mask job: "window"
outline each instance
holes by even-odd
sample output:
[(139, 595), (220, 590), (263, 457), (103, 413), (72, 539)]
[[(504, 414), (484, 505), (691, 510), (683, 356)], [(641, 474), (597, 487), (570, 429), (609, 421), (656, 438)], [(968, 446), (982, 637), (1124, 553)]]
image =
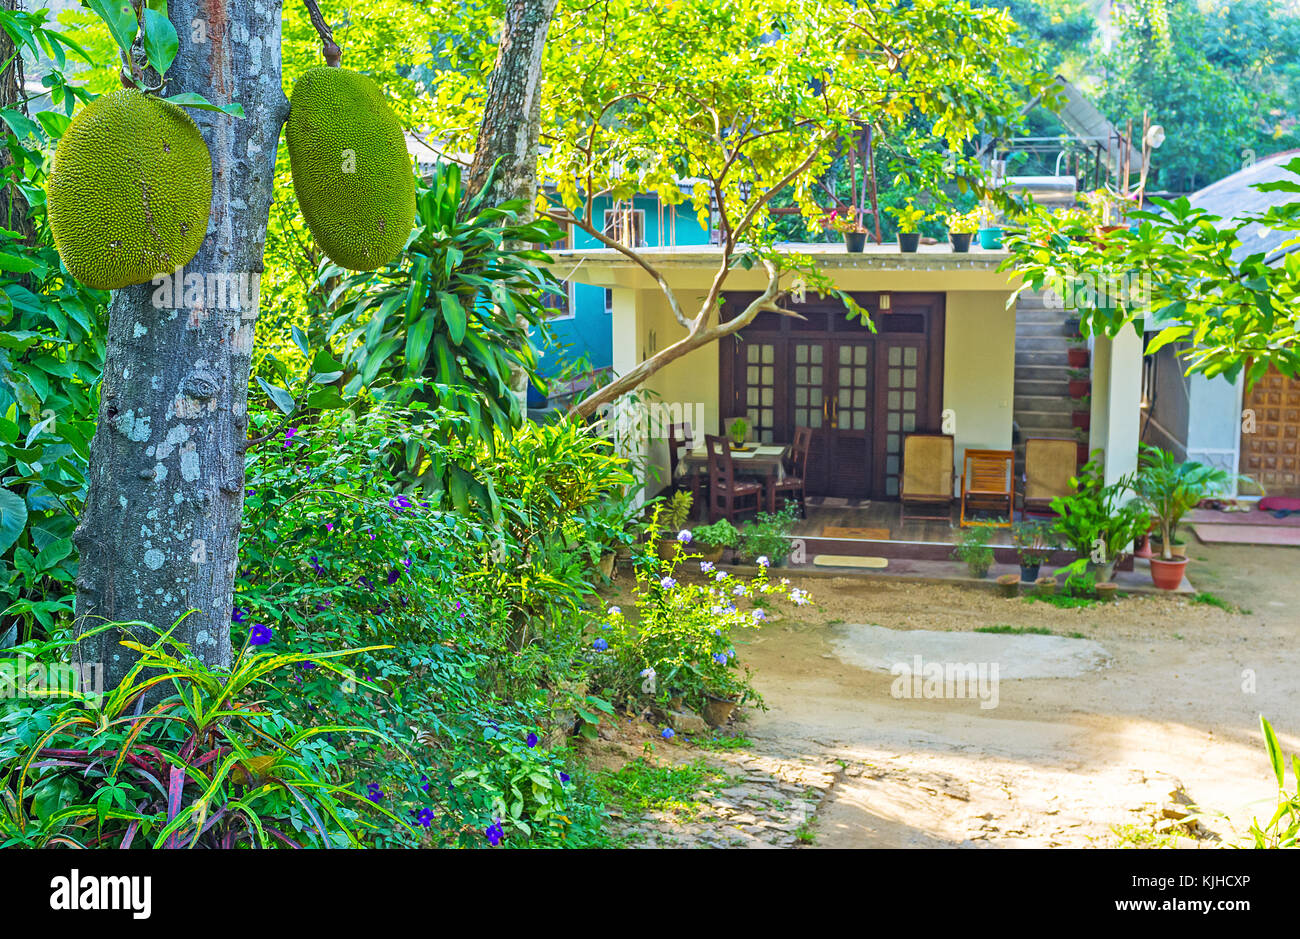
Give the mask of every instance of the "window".
[[(562, 282), (562, 292), (549, 292), (543, 299), (546, 306), (558, 311), (550, 317), (550, 321), (567, 320), (575, 318), (575, 285), (570, 279)], [(534, 246), (545, 251), (558, 251), (570, 249), (573, 244), (572, 228), (566, 223), (563, 227), (564, 234), (559, 241), (549, 244), (539, 244)], [(562, 270), (558, 270), (557, 277), (566, 273)]]
[(629, 247), (647, 247), (645, 236), (645, 211), (640, 209), (618, 208), (605, 209), (603, 235)]

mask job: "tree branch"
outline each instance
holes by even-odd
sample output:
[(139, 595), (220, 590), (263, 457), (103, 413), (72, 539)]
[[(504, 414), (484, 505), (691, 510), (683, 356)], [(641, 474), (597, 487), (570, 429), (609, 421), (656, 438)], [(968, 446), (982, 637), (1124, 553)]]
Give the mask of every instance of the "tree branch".
[(340, 66), (341, 60), (341, 50), (335, 41), (330, 27), (322, 15), (316, 0), (303, 0), (308, 11), (312, 24), (321, 40), (323, 56), (327, 66), (336, 68)]

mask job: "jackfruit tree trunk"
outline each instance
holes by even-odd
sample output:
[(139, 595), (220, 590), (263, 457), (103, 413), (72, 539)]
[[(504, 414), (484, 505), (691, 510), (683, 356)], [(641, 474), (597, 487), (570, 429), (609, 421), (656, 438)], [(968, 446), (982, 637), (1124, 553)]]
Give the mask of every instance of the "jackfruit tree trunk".
[[(75, 536), (81, 559), (77, 583), (77, 624), (82, 631), (104, 622), (142, 621), (164, 629), (192, 610), (175, 635), (210, 667), (230, 664), (232, 598), (244, 488), (243, 448), (247, 433), (247, 389), (278, 136), (289, 107), (281, 88), (280, 3), (275, 0), (171, 0), (167, 9), (180, 37), (180, 51), (169, 74), (166, 95), (195, 91), (215, 103), (240, 102), (246, 118), (190, 109), (211, 150), (214, 186), (208, 234), (197, 256), (176, 275), (117, 291), (112, 298), (97, 428), (91, 447), (88, 499)], [(110, 688), (130, 666), (135, 657), (119, 643), (119, 631), (112, 630), (82, 644), (82, 665), (99, 664)]]
[[(24, 99), (23, 78), (23, 61), (6, 32), (0, 28), (0, 110), (15, 109), (26, 115), (27, 109)], [(0, 224), (9, 230), (18, 232), (22, 240), (29, 241), (32, 236), (32, 229), (27, 202), (16, 185), (12, 182), (0, 188)], [(8, 148), (0, 145), (0, 174), (13, 164), (14, 160)], [(21, 0), (0, 0), (0, 12), (14, 12), (22, 9)]]
[(466, 199), (470, 198), (484, 187), (495, 162), (500, 161), (485, 203), (492, 206), (514, 198), (525, 198), (531, 208), (537, 193), (537, 161), (539, 137), (543, 54), (548, 31), (558, 0), (507, 0), (504, 25), (489, 86), (472, 165), (466, 177)]

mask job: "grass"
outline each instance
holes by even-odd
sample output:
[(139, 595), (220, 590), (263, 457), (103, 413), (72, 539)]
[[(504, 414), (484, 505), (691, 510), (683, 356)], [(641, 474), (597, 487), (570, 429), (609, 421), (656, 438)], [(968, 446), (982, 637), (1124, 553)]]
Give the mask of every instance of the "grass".
[(1049, 604), (1060, 609), (1074, 609), (1091, 607), (1098, 602), (1096, 598), (1075, 596), (1057, 593), (1059, 594), (1045, 595), (1032, 594), (1023, 598), (1024, 602), (1030, 603), (1035, 602), (1040, 602)]
[(810, 845), (814, 843), (816, 838), (815, 832), (813, 831), (809, 822), (806, 822), (794, 831), (794, 836), (797, 842), (801, 844)]
[(1069, 638), (1080, 639), (1088, 638), (1082, 633), (1077, 631), (1061, 634), (1055, 633), (1046, 627), (1036, 626), (1015, 626), (1007, 624), (995, 624), (995, 625), (976, 627), (974, 631), (984, 633), (1022, 635), (1028, 634), (1037, 635), (1062, 635)]
[(1210, 592), (1201, 592), (1196, 594), (1192, 598), (1192, 603), (1200, 605), (1212, 606), (1230, 613), (1240, 612), (1235, 605)]
[(1120, 847), (1135, 848), (1177, 848), (1190, 840), (1169, 831), (1160, 832), (1148, 827), (1133, 824), (1112, 826), (1111, 830), (1118, 840)]
[(707, 751), (726, 751), (751, 749), (753, 742), (742, 734), (735, 735), (720, 735), (707, 738), (695, 738), (692, 742), (694, 746)]
[(652, 810), (666, 810), (691, 814), (700, 803), (693, 797), (697, 791), (708, 786), (729, 781), (727, 774), (699, 760), (691, 763), (657, 767), (640, 756), (616, 771), (597, 774), (594, 781), (607, 803), (618, 805), (626, 812), (641, 813)]

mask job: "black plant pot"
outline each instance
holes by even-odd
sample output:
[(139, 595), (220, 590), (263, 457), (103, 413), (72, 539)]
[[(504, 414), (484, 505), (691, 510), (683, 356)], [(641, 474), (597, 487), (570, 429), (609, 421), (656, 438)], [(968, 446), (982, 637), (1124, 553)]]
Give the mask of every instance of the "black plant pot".
[(917, 252), (919, 246), (920, 232), (914, 232), (908, 233), (900, 232), (897, 237), (899, 248), (901, 252), (908, 253), (913, 253)]
[(846, 249), (849, 253), (863, 253), (866, 241), (866, 232), (845, 232), (844, 237)]
[(950, 232), (949, 235), (953, 251), (959, 253), (965, 253), (969, 252), (971, 242), (973, 233), (967, 232)]
[(1020, 577), (1022, 583), (1030, 584), (1037, 580), (1041, 564), (1041, 562), (1030, 565), (1020, 564)]

